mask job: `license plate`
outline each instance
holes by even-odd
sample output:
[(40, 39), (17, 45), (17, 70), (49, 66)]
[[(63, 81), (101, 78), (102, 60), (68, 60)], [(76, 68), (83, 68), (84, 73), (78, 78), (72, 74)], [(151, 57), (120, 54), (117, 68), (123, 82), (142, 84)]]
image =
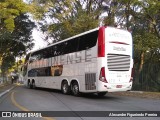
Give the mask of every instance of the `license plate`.
[(117, 85), (116, 88), (122, 88), (122, 85)]

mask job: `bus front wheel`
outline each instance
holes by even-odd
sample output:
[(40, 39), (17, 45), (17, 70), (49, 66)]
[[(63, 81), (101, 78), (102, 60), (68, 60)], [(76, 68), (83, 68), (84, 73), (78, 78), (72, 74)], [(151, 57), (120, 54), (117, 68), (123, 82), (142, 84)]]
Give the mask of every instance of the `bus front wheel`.
[(32, 89), (33, 87), (32, 83), (29, 81), (28, 82), (28, 88)]
[(69, 94), (70, 92), (70, 88), (67, 81), (64, 81), (62, 84), (61, 89), (63, 94)]

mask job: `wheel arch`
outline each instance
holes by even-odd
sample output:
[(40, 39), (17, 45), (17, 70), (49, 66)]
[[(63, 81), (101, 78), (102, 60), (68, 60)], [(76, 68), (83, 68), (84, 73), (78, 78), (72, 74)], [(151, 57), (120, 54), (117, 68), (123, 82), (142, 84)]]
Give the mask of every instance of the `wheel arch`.
[(34, 82), (35, 84), (35, 80), (33, 79), (32, 79), (32, 84)]
[(27, 86), (31, 81), (29, 78), (27, 81)]
[(61, 85), (62, 87), (62, 83), (65, 81), (67, 81), (67, 82), (70, 87), (70, 83), (68, 79), (64, 78), (63, 80), (62, 78)]

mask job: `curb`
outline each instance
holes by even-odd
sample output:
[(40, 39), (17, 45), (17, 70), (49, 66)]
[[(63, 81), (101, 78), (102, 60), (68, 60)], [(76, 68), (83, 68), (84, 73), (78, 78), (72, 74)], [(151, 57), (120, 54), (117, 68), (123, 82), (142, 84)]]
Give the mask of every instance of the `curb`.
[(141, 94), (145, 92), (142, 91), (130, 91), (128, 92), (135, 93), (140, 93)]

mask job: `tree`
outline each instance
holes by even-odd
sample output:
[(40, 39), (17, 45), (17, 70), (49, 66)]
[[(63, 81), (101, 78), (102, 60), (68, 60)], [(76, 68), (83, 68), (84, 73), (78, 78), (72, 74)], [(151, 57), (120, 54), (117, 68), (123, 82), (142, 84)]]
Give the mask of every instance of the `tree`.
[(30, 20), (28, 15), (26, 14), (22, 14), (20, 15), (14, 19), (15, 28), (14, 28), (13, 32), (10, 32), (6, 31), (3, 33), (3, 37), (2, 37), (0, 42), (1, 46), (0, 51), (0, 56), (2, 63), (1, 67), (3, 72), (3, 73), (11, 67), (11, 64), (13, 64), (16, 56), (21, 56), (21, 55), (26, 53), (27, 50), (32, 48), (34, 44), (32, 43), (33, 39), (31, 35), (32, 35), (32, 31), (35, 26), (35, 23)]
[[(39, 3), (35, 2), (38, 0), (34, 0), (32, 3), (37, 5), (38, 4), (44, 7), (44, 10), (40, 10), (42, 11), (40, 12), (45, 19), (43, 20), (45, 21), (47, 17), (51, 21), (50, 24), (43, 24), (44, 22), (41, 24), (43, 26), (41, 27), (43, 32), (47, 32), (48, 35), (47, 38), (49, 37), (52, 38), (53, 42), (55, 42), (72, 36), (83, 32), (99, 26), (99, 21), (100, 11), (102, 4), (103, 3), (98, 1), (100, 0), (85, 0), (81, 1), (75, 0), (68, 0), (64, 1), (54, 0), (55, 1), (45, 0), (47, 1), (41, 0), (37, 2)], [(47, 12), (43, 12), (47, 10)]]
[(28, 5), (22, 0), (1, 0), (0, 3), (0, 58), (2, 71), (5, 72), (10, 66), (11, 68), (11, 64), (13, 64), (16, 56), (25, 53), (27, 50), (28, 49), (33, 47), (33, 43), (32, 42), (33, 40), (31, 36), (32, 30), (35, 26), (34, 22), (31, 21), (26, 13), (27, 13)]
[[(141, 71), (143, 66), (144, 60), (144, 56), (145, 52), (155, 49), (158, 49), (160, 47), (159, 44), (159, 37), (156, 27), (156, 21), (159, 21), (160, 19), (158, 15), (160, 5), (158, 1), (156, 0), (150, 1), (152, 0), (147, 0), (149, 1), (141, 2), (140, 6), (141, 10), (137, 17), (134, 18), (136, 21), (133, 28), (134, 35), (135, 40), (135, 48), (138, 49), (139, 49), (139, 53), (141, 53), (141, 61), (139, 71)], [(138, 44), (136, 41), (139, 41)], [(142, 36), (141, 37), (141, 38), (138, 37)], [(139, 43), (140, 41), (141, 43), (141, 44)]]
[[(148, 84), (143, 86), (149, 86), (148, 81), (152, 80), (152, 82), (154, 81), (154, 83), (158, 84), (158, 82), (156, 82), (156, 79), (153, 79), (152, 75), (149, 73), (153, 73), (151, 74), (155, 73), (155, 71), (153, 72), (153, 68), (160, 70), (157, 66), (157, 68), (155, 66), (159, 65), (160, 51), (159, 53), (160, 43), (160, 38), (158, 33), (156, 27), (158, 23), (156, 22), (160, 20), (159, 15), (159, 9), (160, 5), (158, 0), (152, 0), (154, 1), (148, 0), (144, 1), (140, 1), (139, 4), (139, 11), (136, 12), (136, 16), (134, 16), (134, 24), (132, 25), (134, 42), (135, 66), (137, 71), (136, 74), (136, 83), (138, 83), (139, 82), (142, 86), (145, 82)], [(159, 73), (160, 72), (156, 72), (158, 76)], [(143, 75), (141, 74), (145, 74), (145, 76)]]
[[(11, 41), (12, 33), (14, 31), (15, 25), (15, 18), (21, 14), (26, 12), (26, 4), (22, 1), (24, 0), (1, 0), (0, 3), (0, 59), (1, 63), (0, 65), (3, 64), (5, 66), (3, 63), (4, 63), (5, 56), (7, 60), (9, 56), (8, 55), (13, 53), (7, 48), (11, 45), (13, 48), (12, 44), (13, 46), (13, 41)], [(2, 68), (4, 67), (2, 66), (1, 66)], [(8, 46), (6, 45), (10, 45)], [(10, 64), (9, 62), (8, 64)]]
[(26, 4), (22, 1), (24, 0), (1, 0), (0, 3), (0, 30), (5, 29), (7, 29), (9, 31), (13, 31), (15, 26), (14, 22), (14, 18), (15, 18), (21, 14), (21, 13), (25, 13), (27, 8), (26, 9)]

